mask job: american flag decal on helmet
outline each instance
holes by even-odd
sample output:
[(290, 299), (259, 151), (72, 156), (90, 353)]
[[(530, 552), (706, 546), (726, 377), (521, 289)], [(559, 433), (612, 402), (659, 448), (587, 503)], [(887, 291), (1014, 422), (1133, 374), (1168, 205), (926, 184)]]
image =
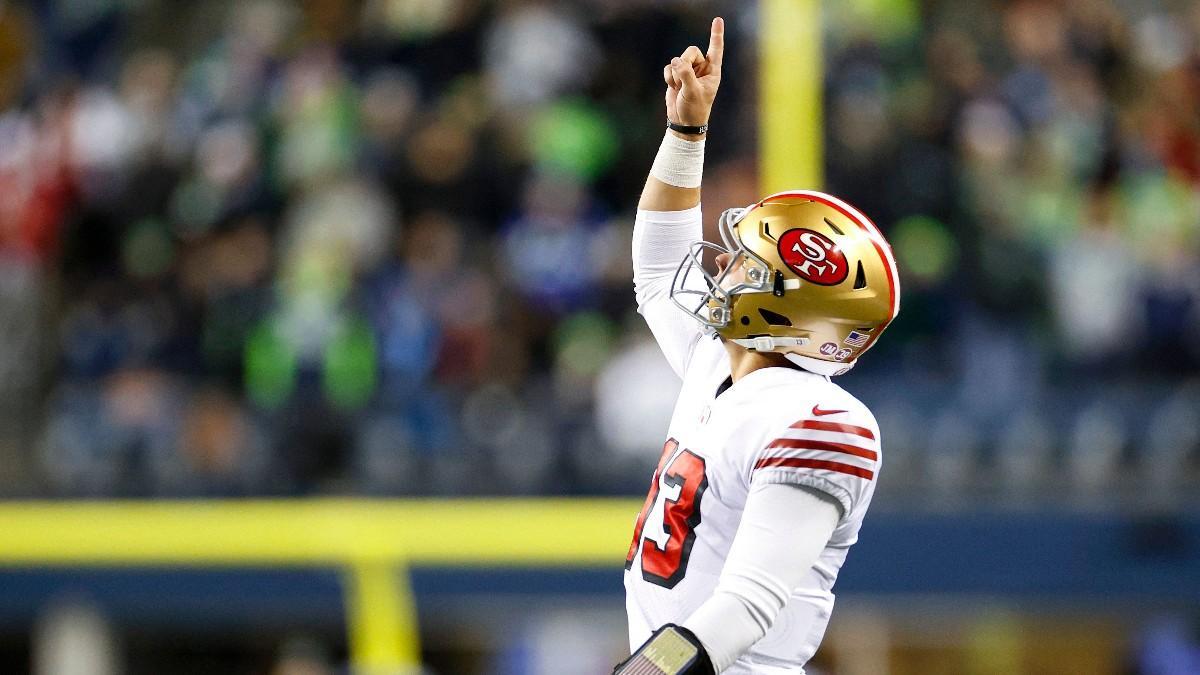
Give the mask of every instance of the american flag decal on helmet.
[(848, 346), (858, 348), (864, 346), (870, 338), (870, 334), (856, 330), (850, 332), (848, 336), (843, 341), (844, 344)]

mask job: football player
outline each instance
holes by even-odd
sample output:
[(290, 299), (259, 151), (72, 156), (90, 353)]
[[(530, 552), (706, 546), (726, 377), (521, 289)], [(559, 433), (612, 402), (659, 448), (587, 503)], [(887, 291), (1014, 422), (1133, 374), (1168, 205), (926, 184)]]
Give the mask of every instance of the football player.
[[(668, 127), (639, 202), (632, 245), (637, 306), (683, 385), (644, 507), (637, 519), (625, 566), (631, 657), (615, 669), (623, 674), (799, 673), (819, 646), (834, 603), (832, 587), (869, 507), (881, 464), (879, 429), (871, 411), (829, 379), (848, 371), (875, 342), (898, 311), (899, 279), (889, 244), (868, 218), (846, 202), (824, 193), (800, 190), (772, 195), (744, 208), (727, 209), (718, 220), (723, 246), (702, 241), (700, 198), (704, 146), (710, 110), (720, 82), (724, 41), (723, 20), (714, 19), (707, 53), (692, 45), (664, 68)], [(706, 250), (715, 252), (715, 275), (701, 264)]]

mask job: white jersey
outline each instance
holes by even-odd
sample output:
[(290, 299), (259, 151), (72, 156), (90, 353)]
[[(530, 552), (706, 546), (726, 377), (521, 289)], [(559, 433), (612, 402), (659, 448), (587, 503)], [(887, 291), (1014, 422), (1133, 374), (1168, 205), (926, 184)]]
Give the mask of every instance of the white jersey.
[[(739, 674), (801, 672), (822, 641), (834, 602), (832, 588), (871, 501), (881, 461), (878, 427), (869, 409), (826, 377), (791, 368), (769, 368), (753, 371), (725, 389), (730, 373), (728, 355), (721, 341), (700, 336), (699, 326), (670, 304), (661, 286), (662, 271), (646, 264), (646, 241), (635, 236), (634, 253), (639, 307), (676, 372), (683, 377), (683, 387), (672, 416), (665, 445), (627, 555), (625, 579), (631, 648), (636, 648), (664, 623), (681, 623), (713, 594), (738, 527), (751, 485), (757, 482), (796, 484), (818, 490), (832, 496), (841, 506), (841, 518), (819, 559), (790, 597), (768, 633), (723, 673)], [(663, 232), (654, 232), (658, 246), (665, 248)], [(699, 209), (694, 209), (694, 227), (698, 228)]]

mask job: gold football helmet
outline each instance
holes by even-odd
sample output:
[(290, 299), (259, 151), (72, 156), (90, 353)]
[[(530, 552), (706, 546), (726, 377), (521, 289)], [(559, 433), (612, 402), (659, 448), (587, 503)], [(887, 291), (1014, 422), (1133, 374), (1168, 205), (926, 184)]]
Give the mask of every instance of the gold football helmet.
[[(673, 302), (712, 332), (750, 350), (779, 352), (806, 370), (828, 376), (844, 374), (873, 345), (898, 312), (900, 291), (898, 272), (891, 248), (875, 225), (854, 207), (831, 195), (813, 191), (791, 191), (772, 195), (755, 204), (724, 211), (717, 224), (724, 246), (702, 241), (694, 243), (677, 270), (670, 290)], [(701, 261), (706, 250), (731, 256), (715, 277), (706, 270)]]

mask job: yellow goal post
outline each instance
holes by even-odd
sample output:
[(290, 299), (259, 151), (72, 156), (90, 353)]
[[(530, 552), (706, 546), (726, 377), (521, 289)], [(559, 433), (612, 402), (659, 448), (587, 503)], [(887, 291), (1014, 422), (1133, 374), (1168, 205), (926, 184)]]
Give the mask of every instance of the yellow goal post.
[(452, 566), (621, 567), (641, 501), (632, 499), (458, 499), (436, 500), (313, 499), (309, 500), (217, 501), (0, 502), (0, 565), (9, 567), (174, 566), (331, 566), (344, 572), (351, 660), (356, 673), (385, 674), (416, 672), (421, 662), (416, 613), (406, 571), (409, 565)]

